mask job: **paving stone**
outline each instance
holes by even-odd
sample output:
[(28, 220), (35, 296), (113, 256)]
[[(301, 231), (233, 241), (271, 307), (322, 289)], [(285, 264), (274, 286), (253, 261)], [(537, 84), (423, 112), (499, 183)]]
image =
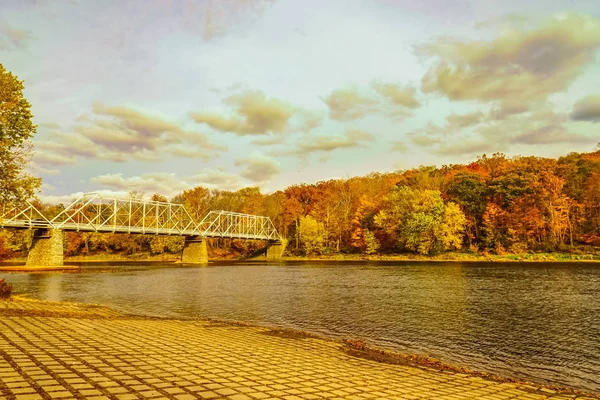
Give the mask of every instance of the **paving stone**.
[(49, 393), (50, 397), (54, 399), (55, 398), (64, 398), (73, 397), (72, 393), (68, 391), (61, 391), (57, 392), (53, 392)]
[(197, 398), (196, 396), (189, 394), (178, 394), (180, 395), (175, 395), (175, 399), (180, 400), (196, 400)]
[(207, 391), (203, 392), (197, 393), (200, 399), (212, 399), (220, 397), (219, 395), (211, 391)]
[(134, 394), (118, 394), (116, 397), (120, 400), (136, 400), (139, 398)]
[[(443, 399), (448, 400), (471, 399), (507, 399), (528, 400), (548, 398), (567, 399), (573, 397), (540, 387), (494, 382), (464, 374), (420, 369), (401, 365), (391, 365), (350, 357), (339, 351), (339, 344), (316, 339), (292, 340), (262, 334), (266, 329), (215, 324), (202, 321), (154, 320), (120, 316), (117, 312), (56, 303), (0, 302), (0, 351), (12, 364), (7, 366), (0, 357), (0, 380), (10, 400), (64, 399), (79, 398), (102, 400), (166, 399), (171, 400), (212, 399), (255, 400), (278, 399), (292, 400), (337, 399)], [(11, 308), (34, 310), (41, 307), (46, 311), (71, 313), (60, 318), (3, 316), (1, 310)], [(76, 311), (82, 318), (72, 318)]]
[(6, 383), (6, 386), (12, 390), (12, 389), (24, 387), (28, 387), (29, 385), (30, 384), (26, 381), (15, 381), (17, 382), (12, 382)]
[(154, 390), (149, 390), (151, 391), (147, 391), (139, 392), (140, 396), (141, 395), (145, 398), (154, 398), (162, 396), (163, 395), (159, 392)]
[(110, 387), (105, 389), (111, 394), (115, 394), (126, 393), (130, 391), (126, 388), (122, 387)]
[(181, 388), (175, 387), (171, 387), (169, 388), (165, 388), (164, 391), (170, 394), (186, 393)]
[(34, 388), (30, 386), (26, 386), (28, 387), (11, 388), (11, 392), (16, 395), (19, 394), (25, 394), (34, 393), (36, 392)]
[(232, 400), (252, 400), (252, 398), (242, 394), (237, 394), (227, 397)]
[(78, 392), (81, 394), (85, 396), (102, 395), (102, 394), (103, 393), (96, 389), (87, 389), (83, 390), (79, 390)]
[(94, 388), (94, 386), (90, 384), (86, 383), (77, 383), (79, 384), (74, 384), (70, 386), (74, 389), (80, 390), (83, 389), (90, 389)]
[(52, 393), (53, 392), (57, 392), (64, 391), (65, 389), (63, 386), (59, 385), (54, 385), (52, 386), (42, 386), (42, 388), (44, 391)]
[(26, 394), (18, 395), (16, 396), (16, 400), (43, 400), (43, 397), (39, 394), (35, 393), (37, 394)]

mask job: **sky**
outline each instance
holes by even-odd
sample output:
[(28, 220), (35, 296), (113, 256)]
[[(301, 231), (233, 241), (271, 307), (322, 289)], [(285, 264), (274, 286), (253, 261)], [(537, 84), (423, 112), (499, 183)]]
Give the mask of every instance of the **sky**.
[(600, 141), (600, 9), (597, 0), (420, 0), (39, 0), (0, 0), (0, 64), (23, 80), (38, 129), (33, 141), (35, 152), (29, 169), (44, 180), (39, 198), (50, 203), (65, 202), (84, 191), (123, 195), (131, 190), (170, 197), (195, 186), (228, 191), (255, 185), (267, 194), (290, 185), (433, 165), (467, 163), (484, 154), (556, 157), (572, 152), (592, 152)]

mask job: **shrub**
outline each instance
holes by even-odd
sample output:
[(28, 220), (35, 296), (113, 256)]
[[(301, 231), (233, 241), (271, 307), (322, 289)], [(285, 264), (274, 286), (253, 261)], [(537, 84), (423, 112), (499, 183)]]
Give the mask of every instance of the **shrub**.
[(10, 298), (12, 292), (13, 286), (5, 282), (5, 280), (0, 278), (0, 299), (5, 299)]
[(11, 249), (6, 246), (5, 241), (3, 237), (0, 237), (0, 260), (11, 258), (13, 256), (12, 251)]

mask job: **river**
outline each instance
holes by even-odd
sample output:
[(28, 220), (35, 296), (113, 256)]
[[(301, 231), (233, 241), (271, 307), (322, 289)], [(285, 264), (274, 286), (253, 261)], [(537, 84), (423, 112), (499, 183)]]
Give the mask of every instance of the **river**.
[(226, 319), (303, 330), (334, 338), (361, 338), (372, 345), (406, 353), (420, 353), (475, 370), (541, 383), (548, 383), (600, 393), (600, 264), (572, 263), (453, 263), (367, 262), (290, 262), (278, 264), (244, 263), (214, 263), (207, 267), (188, 267), (169, 264), (85, 264), (79, 272), (23, 273), (0, 272), (0, 276), (13, 284), (15, 293), (46, 300), (98, 303), (131, 313), (159, 316)]

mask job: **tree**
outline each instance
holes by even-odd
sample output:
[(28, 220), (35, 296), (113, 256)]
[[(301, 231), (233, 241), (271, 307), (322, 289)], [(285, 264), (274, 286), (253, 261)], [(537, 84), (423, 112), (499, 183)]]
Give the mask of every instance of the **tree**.
[(476, 174), (470, 174), (462, 173), (456, 175), (446, 190), (447, 194), (451, 196), (451, 199), (460, 205), (467, 218), (467, 236), (470, 244), (472, 238), (479, 240), (480, 233), (478, 228), (482, 223), (482, 218), (487, 206), (487, 194), (488, 190), (486, 186), (481, 180), (480, 175)]
[[(365, 195), (360, 198), (351, 223), (351, 240), (350, 245), (366, 253), (367, 245), (367, 237), (366, 233), (368, 230), (365, 226), (365, 216), (372, 211), (374, 207), (373, 203)], [(374, 239), (374, 235), (372, 234)]]
[(304, 249), (307, 254), (318, 253), (323, 253), (325, 243), (328, 234), (325, 229), (323, 223), (316, 220), (310, 216), (305, 217), (300, 217), (299, 222), (299, 237), (301, 242), (304, 246)]
[(372, 254), (376, 252), (380, 247), (380, 246), (379, 242), (375, 236), (370, 230), (366, 229), (364, 231), (364, 237), (365, 247), (364, 252), (367, 254)]
[(183, 203), (193, 219), (198, 222), (202, 220), (207, 213), (208, 206), (207, 206), (206, 202), (209, 195), (209, 190), (203, 187), (198, 186), (192, 189), (186, 190), (182, 193), (182, 197)]
[(73, 256), (79, 254), (84, 244), (83, 238), (79, 232), (66, 232), (65, 234), (64, 247), (65, 245), (64, 254), (67, 256)]
[(157, 193), (154, 193), (151, 198), (150, 200), (152, 201), (159, 202), (168, 202), (167, 198), (166, 197), (161, 195)]
[(30, 110), (31, 106), (23, 95), (24, 84), (9, 72), (0, 63), (0, 201), (15, 200), (23, 200), (31, 197), (41, 184), (41, 180), (24, 172), (24, 168), (32, 153), (32, 147), (29, 141), (36, 131), (36, 127), (32, 121), (33, 116)]
[(465, 216), (457, 204), (450, 202), (445, 205), (445, 207), (442, 218), (442, 222), (438, 227), (436, 235), (441, 241), (444, 249), (460, 249), (462, 246), (464, 229), (467, 221)]
[(284, 213), (285, 209), (285, 204), (287, 197), (282, 191), (278, 191), (274, 193), (265, 197), (264, 202), (265, 216), (269, 217), (280, 234), (287, 238), (287, 226), (285, 223), (285, 217)]
[(375, 217), (375, 224), (382, 229), (390, 234), (397, 234), (399, 246), (423, 254), (455, 248), (460, 248), (462, 241), (462, 235), (466, 223), (466, 219), (459, 206), (454, 203), (445, 204), (440, 192), (436, 190), (426, 190), (412, 189), (406, 186), (396, 187), (387, 197), (382, 209)]

